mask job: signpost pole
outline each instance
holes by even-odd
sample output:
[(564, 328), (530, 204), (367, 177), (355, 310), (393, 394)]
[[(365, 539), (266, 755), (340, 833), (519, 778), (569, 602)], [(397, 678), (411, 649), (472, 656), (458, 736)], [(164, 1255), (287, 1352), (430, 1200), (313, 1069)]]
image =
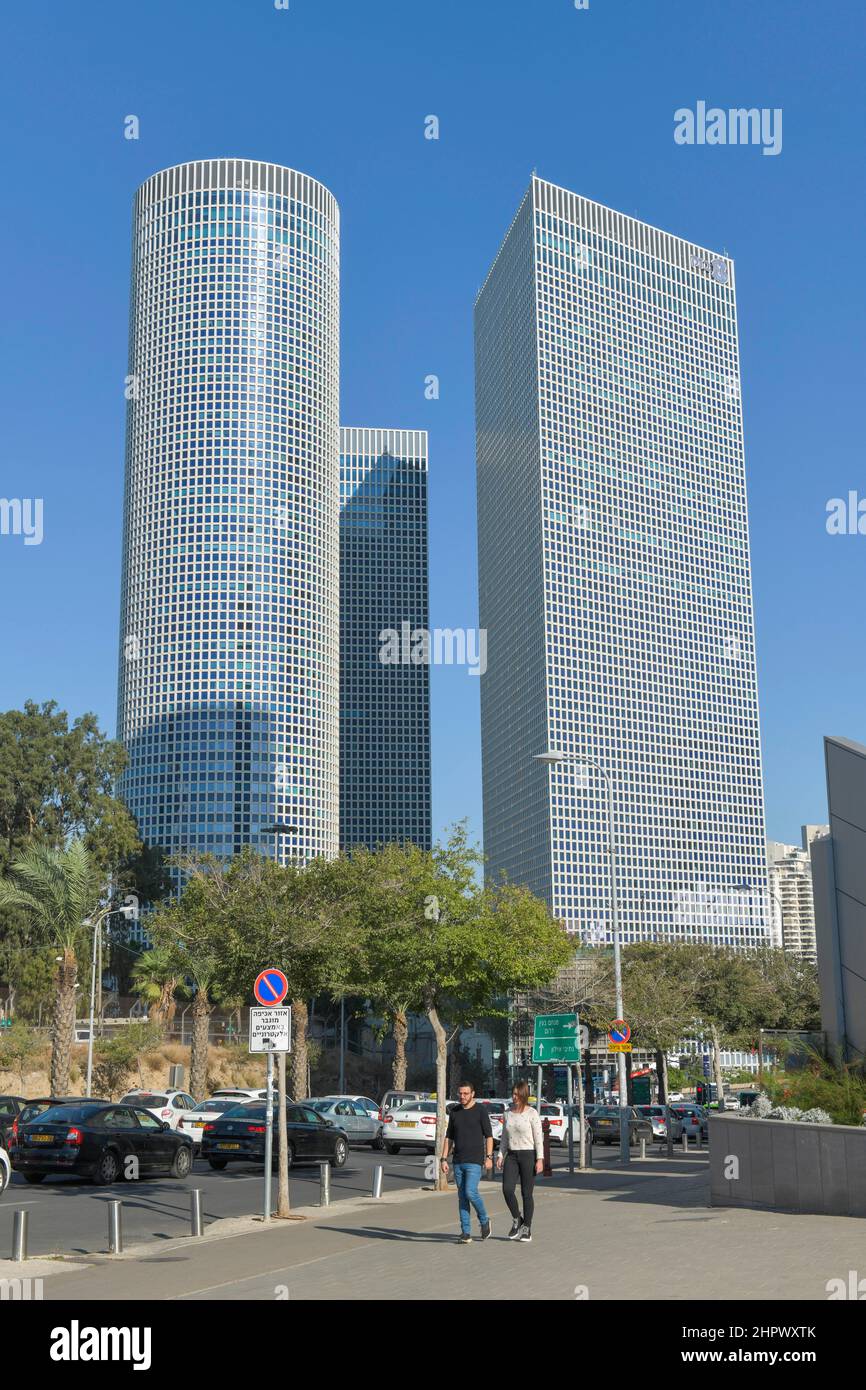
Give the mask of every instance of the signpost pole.
[(542, 1066), (538, 1064), (537, 1071), (537, 1098), (539, 1115), (541, 1114), (542, 1092)]
[(573, 1123), (573, 1070), (570, 1063), (567, 1068), (567, 1113), (568, 1135), (568, 1156), (569, 1174), (574, 1174), (574, 1146)]
[(268, 1223), (271, 1219), (273, 1131), (273, 1053), (269, 1051), (267, 1055), (267, 1073), (266, 1122), (264, 1167), (263, 1220)]

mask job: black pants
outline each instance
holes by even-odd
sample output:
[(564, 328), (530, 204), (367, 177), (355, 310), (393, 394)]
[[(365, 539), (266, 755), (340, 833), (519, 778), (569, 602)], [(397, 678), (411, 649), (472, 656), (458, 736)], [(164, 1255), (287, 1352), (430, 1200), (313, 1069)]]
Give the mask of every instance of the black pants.
[(535, 1173), (536, 1155), (534, 1149), (509, 1150), (505, 1154), (503, 1174), (503, 1194), (510, 1213), (515, 1220), (520, 1219), (520, 1209), (515, 1194), (517, 1180), (519, 1175), (523, 1204), (523, 1222), (527, 1227), (531, 1227), (534, 1210), (533, 1192), (535, 1183)]

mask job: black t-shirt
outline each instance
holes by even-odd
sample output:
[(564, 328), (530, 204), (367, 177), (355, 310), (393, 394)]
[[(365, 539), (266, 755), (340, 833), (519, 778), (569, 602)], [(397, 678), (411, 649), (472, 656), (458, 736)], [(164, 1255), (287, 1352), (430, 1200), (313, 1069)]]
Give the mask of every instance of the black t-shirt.
[(492, 1138), (491, 1122), (486, 1106), (476, 1103), (468, 1108), (458, 1107), (451, 1112), (445, 1136), (453, 1143), (453, 1162), (483, 1165), (486, 1155), (485, 1139)]

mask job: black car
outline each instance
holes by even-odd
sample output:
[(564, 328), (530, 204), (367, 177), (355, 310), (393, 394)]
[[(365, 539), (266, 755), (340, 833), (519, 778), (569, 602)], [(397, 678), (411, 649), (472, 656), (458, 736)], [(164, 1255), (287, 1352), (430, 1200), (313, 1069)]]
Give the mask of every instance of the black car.
[[(617, 1106), (596, 1106), (586, 1118), (592, 1132), (593, 1142), (609, 1145), (620, 1143), (620, 1112)], [(631, 1146), (638, 1146), (641, 1139), (645, 1139), (649, 1145), (653, 1139), (653, 1131), (651, 1122), (640, 1115), (633, 1106), (627, 1108), (629, 1128), (629, 1142)]]
[[(214, 1170), (223, 1170), (231, 1160), (264, 1163), (266, 1105), (256, 1102), (239, 1105), (227, 1111), (218, 1119), (206, 1123), (202, 1132), (200, 1152)], [(286, 1109), (289, 1168), (298, 1163), (327, 1160), (333, 1167), (341, 1168), (347, 1160), (349, 1145), (347, 1133), (315, 1112), (311, 1107), (290, 1104)], [(273, 1153), (276, 1164), (278, 1148), (278, 1116), (274, 1114)]]
[(195, 1149), (190, 1138), (173, 1130), (140, 1106), (76, 1100), (47, 1108), (36, 1115), (29, 1123), (19, 1122), (9, 1153), (13, 1168), (30, 1183), (40, 1183), (51, 1173), (65, 1173), (88, 1177), (96, 1184), (107, 1185), (127, 1176), (139, 1177), (164, 1172), (175, 1178), (187, 1178), (192, 1167)]
[(72, 1106), (107, 1105), (107, 1100), (103, 1098), (73, 1097), (45, 1097), (22, 1100), (20, 1109), (14, 1118), (8, 1130), (7, 1147), (15, 1142), (20, 1126), (31, 1122), (50, 1108), (61, 1106)]
[(26, 1103), (25, 1097), (4, 1095), (0, 1097), (0, 1146), (8, 1147), (8, 1135), (22, 1108)]

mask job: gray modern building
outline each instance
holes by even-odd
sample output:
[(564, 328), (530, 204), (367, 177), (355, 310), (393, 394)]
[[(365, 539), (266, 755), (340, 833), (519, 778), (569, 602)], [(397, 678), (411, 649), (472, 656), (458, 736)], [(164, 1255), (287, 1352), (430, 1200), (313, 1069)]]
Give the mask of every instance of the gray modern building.
[[(585, 942), (604, 941), (610, 929), (605, 787), (599, 771), (577, 765), (581, 757), (593, 759), (612, 779), (623, 939), (685, 938), (744, 947), (767, 943), (770, 930), (734, 268), (730, 259), (534, 177), (477, 298), (475, 318), (480, 623), (487, 631), (488, 671), (481, 682), (484, 833), (489, 872), (529, 885)], [(548, 769), (533, 758), (549, 748), (571, 760)]]
[(829, 835), (811, 838), (811, 854), (818, 966), (822, 1011), (822, 1024), (830, 1049), (843, 1060), (856, 1061), (866, 1057), (866, 746), (844, 738), (830, 737), (824, 739), (828, 806)]
[[(120, 789), (147, 842), (169, 849), (233, 855), (246, 845), (301, 858), (337, 852), (339, 837), (339, 210), (331, 193), (314, 179), (287, 168), (238, 158), (190, 162), (155, 174), (140, 187), (134, 203), (118, 727), (130, 759)], [(275, 822), (296, 827), (290, 835), (267, 836)]]
[(429, 627), (427, 475), (427, 434), (422, 430), (343, 428), (341, 436), (340, 587), (340, 836), (342, 849), (408, 841), (429, 849), (431, 838), (431, 796), (429, 664), (412, 662), (411, 634)]

